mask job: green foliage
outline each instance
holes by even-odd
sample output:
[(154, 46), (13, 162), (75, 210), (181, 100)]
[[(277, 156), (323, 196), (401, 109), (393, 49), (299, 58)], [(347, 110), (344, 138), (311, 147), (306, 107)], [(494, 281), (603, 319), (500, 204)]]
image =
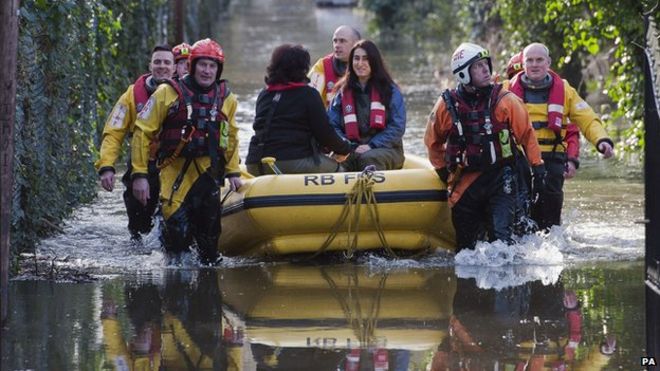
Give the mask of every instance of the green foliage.
[[(34, 247), (38, 239), (60, 229), (59, 224), (79, 204), (90, 201), (95, 197), (97, 176), (93, 167), (104, 122), (116, 100), (131, 82), (146, 71), (153, 45), (176, 41), (169, 38), (173, 27), (167, 22), (173, 18), (170, 0), (61, 0), (55, 1), (33, 0), (22, 2), (20, 10), (17, 70), (17, 90), (14, 146), (15, 150), (14, 183), (12, 210), (12, 255)], [(228, 8), (229, 0), (197, 0), (187, 2), (188, 23), (199, 24), (207, 29), (217, 15)], [(196, 16), (210, 9), (204, 17), (206, 23), (198, 22)], [(202, 31), (189, 32), (194, 42)]]
[(505, 62), (512, 55), (531, 42), (542, 42), (547, 45), (553, 58), (553, 67), (585, 96), (587, 85), (583, 73), (588, 63), (595, 59), (605, 60), (609, 66), (609, 73), (599, 77), (592, 89), (604, 92), (610, 98), (612, 108), (604, 118), (609, 129), (616, 129), (622, 148), (628, 152), (640, 152), (643, 147), (643, 72), (643, 51), (641, 47), (645, 44), (643, 14), (649, 11), (659, 25), (660, 17), (656, 0), (633, 1), (629, 0), (495, 0), (480, 1), (458, 0), (445, 1), (437, 0), (415, 0), (404, 2), (393, 0), (364, 0), (361, 5), (374, 16), (369, 25), (382, 33), (395, 33), (412, 36), (417, 45), (457, 44), (462, 41), (473, 41), (488, 45), (498, 54), (496, 60)]
[[(617, 123), (621, 137), (620, 142), (626, 152), (639, 152), (643, 147), (643, 105), (639, 103), (643, 101), (643, 51), (640, 46), (644, 45), (643, 13), (652, 7), (651, 1), (571, 0), (522, 1), (508, 0), (496, 1), (496, 16), (501, 17), (505, 34), (509, 35), (507, 49), (509, 54), (530, 42), (541, 41), (549, 47), (555, 68), (568, 77), (573, 86), (581, 86), (583, 78), (581, 72), (588, 61), (596, 56), (605, 57), (610, 67), (609, 73), (600, 80), (595, 90), (606, 92), (612, 103), (611, 115), (606, 116), (606, 124), (611, 128)], [(526, 22), (518, 22), (522, 18)], [(657, 11), (654, 16), (659, 17)]]
[[(145, 25), (156, 30), (156, 9), (163, 9), (165, 1), (128, 1), (108, 0), (99, 2), (82, 0), (62, 0), (55, 2), (37, 0), (23, 2), (20, 10), (17, 71), (17, 99), (14, 142), (15, 148), (14, 188), (12, 209), (12, 253), (19, 253), (34, 246), (38, 239), (60, 229), (59, 224), (78, 204), (90, 201), (96, 194), (96, 176), (93, 165), (99, 133), (106, 115), (120, 94), (146, 67), (145, 57), (158, 36), (144, 30)], [(121, 52), (123, 49), (141, 52)]]
[(93, 134), (93, 121), (86, 119), (87, 114), (86, 108), (93, 107), (94, 95), (86, 87), (86, 80), (77, 74), (85, 60), (83, 56), (90, 47), (80, 40), (85, 20), (89, 18), (88, 9), (75, 1), (64, 1), (53, 4), (42, 1), (24, 3), (21, 9), (18, 49), (17, 88), (17, 112), (15, 126), (15, 162), (12, 231), (12, 245), (17, 253), (33, 245), (37, 238), (50, 232), (70, 212), (71, 207), (82, 201), (90, 200), (94, 194), (93, 177), (94, 171), (89, 162), (89, 147), (84, 144), (85, 137)]
[(418, 46), (424, 44), (427, 48), (436, 47), (438, 43), (450, 44), (453, 38), (463, 36), (463, 27), (459, 24), (460, 18), (456, 15), (465, 9), (464, 0), (412, 0), (403, 2), (398, 0), (363, 0), (361, 5), (374, 15), (369, 24), (371, 33), (380, 33), (381, 38), (389, 39), (397, 35), (409, 35)]

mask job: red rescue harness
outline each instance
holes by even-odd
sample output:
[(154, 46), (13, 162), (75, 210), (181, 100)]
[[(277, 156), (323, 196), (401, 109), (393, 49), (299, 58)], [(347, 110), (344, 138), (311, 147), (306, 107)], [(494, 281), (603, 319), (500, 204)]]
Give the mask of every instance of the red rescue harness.
[[(515, 145), (510, 132), (508, 122), (499, 121), (494, 113), (494, 108), (501, 97), (500, 93), (503, 86), (497, 84), (493, 88), (488, 99), (481, 99), (475, 107), (469, 104), (455, 90), (449, 91), (450, 102), (445, 101), (450, 112), (454, 109), (457, 117), (453, 117), (454, 123), (449, 133), (445, 156), (450, 171), (455, 171), (458, 164), (466, 171), (482, 171), (489, 167), (512, 157)], [(450, 105), (454, 107), (449, 109)]]
[(222, 156), (225, 146), (223, 138), (228, 135), (227, 118), (222, 111), (222, 105), (228, 93), (225, 81), (221, 81), (206, 93), (197, 93), (190, 89), (183, 81), (182, 79), (176, 82), (168, 81), (175, 89), (179, 95), (178, 106), (173, 111), (169, 113), (163, 124), (159, 139), (160, 143), (159, 154), (159, 160), (171, 156), (182, 142), (187, 143), (180, 155), (190, 158), (205, 156), (215, 157), (215, 155)]

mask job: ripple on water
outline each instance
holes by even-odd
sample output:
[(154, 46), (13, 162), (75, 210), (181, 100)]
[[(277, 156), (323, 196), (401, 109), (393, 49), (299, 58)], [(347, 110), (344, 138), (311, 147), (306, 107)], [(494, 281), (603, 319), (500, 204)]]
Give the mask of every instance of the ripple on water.
[[(522, 266), (561, 266), (568, 262), (640, 259), (643, 255), (643, 234), (640, 227), (636, 225), (632, 228), (612, 222), (609, 218), (584, 218), (584, 214), (573, 211), (568, 213), (566, 226), (553, 227), (548, 234), (533, 234), (520, 239), (512, 247), (500, 242), (479, 242), (474, 250), (465, 250), (456, 255), (443, 251), (413, 259), (390, 259), (377, 254), (368, 254), (357, 260), (357, 264), (366, 265), (376, 269), (402, 269), (424, 267), (443, 267), (455, 265), (462, 272), (469, 272), (475, 269), (485, 271), (485, 283), (490, 275), (503, 275), (502, 270), (514, 270), (507, 276), (518, 277)], [(160, 246), (157, 227), (144, 237), (142, 245), (137, 246), (130, 242), (126, 227), (127, 221), (121, 200), (122, 186), (118, 183), (114, 192), (99, 192), (99, 197), (91, 204), (81, 208), (67, 221), (62, 234), (43, 240), (36, 253), (45, 258), (55, 259), (71, 267), (108, 272), (145, 271), (167, 267), (166, 260)], [(220, 266), (229, 267), (262, 264), (257, 258), (225, 258)], [(187, 257), (178, 267), (182, 268), (199, 267), (194, 258)], [(494, 268), (496, 273), (487, 273)]]

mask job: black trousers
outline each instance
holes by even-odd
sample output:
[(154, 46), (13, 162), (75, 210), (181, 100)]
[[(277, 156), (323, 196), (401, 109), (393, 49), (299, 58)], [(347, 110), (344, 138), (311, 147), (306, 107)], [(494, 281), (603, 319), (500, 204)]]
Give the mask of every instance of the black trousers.
[(566, 163), (565, 158), (557, 157), (543, 157), (547, 173), (546, 178), (545, 191), (539, 195), (539, 200), (532, 206), (531, 215), (538, 225), (541, 230), (546, 230), (555, 225), (561, 225), (561, 215), (564, 197), (563, 189), (565, 165)]
[(148, 180), (150, 191), (150, 197), (146, 206), (142, 205), (133, 195), (131, 175), (132, 173), (132, 166), (129, 158), (127, 166), (127, 170), (121, 179), (126, 188), (123, 194), (124, 201), (128, 217), (128, 229), (132, 236), (136, 236), (140, 233), (147, 233), (153, 228), (153, 217), (158, 206), (160, 187), (158, 171), (154, 162), (149, 162)]
[(516, 160), (516, 168), (518, 179), (518, 184), (517, 201), (514, 222), (514, 235), (521, 236), (535, 232), (539, 229), (536, 223), (531, 217), (531, 209), (532, 205), (531, 194), (531, 186), (532, 178), (531, 169), (526, 157), (521, 154)]
[(186, 195), (183, 202), (176, 212), (165, 221), (163, 230), (162, 241), (167, 253), (176, 254), (186, 251), (194, 239), (197, 244), (198, 251), (200, 259), (203, 264), (214, 263), (219, 255), (217, 248), (218, 239), (221, 232), (221, 216), (222, 210), (219, 195), (220, 188), (210, 175), (205, 171), (195, 182)]
[(489, 241), (501, 240), (512, 244), (513, 224), (517, 200), (518, 184), (518, 176), (512, 164), (499, 167), (493, 167), (483, 172), (466, 190), (456, 205), (452, 209), (452, 219), (456, 232), (457, 252), (465, 248), (474, 248), (478, 240), (485, 240), (487, 237)]

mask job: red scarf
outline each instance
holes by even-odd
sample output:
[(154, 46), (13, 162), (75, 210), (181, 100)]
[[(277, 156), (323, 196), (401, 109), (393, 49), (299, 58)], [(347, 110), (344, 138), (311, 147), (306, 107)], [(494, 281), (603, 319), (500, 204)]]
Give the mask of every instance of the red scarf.
[[(353, 94), (352, 89), (347, 87), (342, 92), (342, 111), (344, 120), (345, 130), (348, 139), (354, 141), (359, 141), (360, 137)], [(371, 129), (382, 130), (385, 128), (386, 114), (385, 108), (381, 101), (380, 95), (378, 91), (375, 87), (372, 87), (370, 95), (370, 120), (369, 125)]]
[(309, 85), (305, 82), (287, 82), (289, 83), (279, 84), (267, 84), (266, 90), (270, 92), (271, 91), (281, 91), (294, 89), (306, 86)]
[[(552, 70), (547, 71), (552, 77), (552, 86), (550, 87), (548, 101), (547, 127), (554, 132), (559, 135), (561, 134), (564, 108), (564, 84), (562, 78)], [(521, 82), (521, 78), (522, 74), (517, 74), (511, 82), (509, 90), (524, 100), (524, 88)]]

